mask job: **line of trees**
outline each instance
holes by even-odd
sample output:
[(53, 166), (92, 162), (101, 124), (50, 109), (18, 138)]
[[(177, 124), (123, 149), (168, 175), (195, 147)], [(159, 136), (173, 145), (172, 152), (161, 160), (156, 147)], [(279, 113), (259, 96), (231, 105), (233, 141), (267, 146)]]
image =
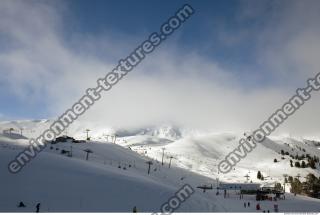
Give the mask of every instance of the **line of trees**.
[[(309, 168), (316, 169), (316, 164), (319, 163), (320, 160), (319, 157), (315, 156), (310, 156), (310, 154), (303, 154), (299, 156), (297, 153), (295, 156), (294, 156), (283, 150), (280, 151), (281, 155), (288, 155), (293, 159), (298, 161), (292, 162), (294, 161), (290, 160), (290, 165), (291, 167), (304, 168)], [(275, 158), (274, 162), (277, 162)], [(300, 162), (301, 160), (301, 164)]]
[(298, 177), (294, 178), (291, 176), (288, 177), (288, 181), (291, 185), (291, 192), (297, 194), (301, 194), (316, 198), (320, 198), (320, 177), (318, 178), (314, 175), (311, 173), (309, 173), (306, 177), (305, 176), (306, 180), (305, 182), (301, 182)]
[(304, 160), (300, 163), (299, 161), (294, 162), (294, 166), (293, 163), (292, 159), (291, 161), (290, 159), (290, 166), (293, 167), (293, 166), (299, 168), (309, 168), (309, 167), (313, 169), (316, 169), (316, 161), (312, 158), (307, 161), (308, 162), (307, 164)]

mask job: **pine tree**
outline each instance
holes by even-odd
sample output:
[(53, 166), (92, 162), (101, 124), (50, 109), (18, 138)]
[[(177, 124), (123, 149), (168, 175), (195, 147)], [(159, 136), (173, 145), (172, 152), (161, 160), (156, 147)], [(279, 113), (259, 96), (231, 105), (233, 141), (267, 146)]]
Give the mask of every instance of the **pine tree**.
[(300, 179), (295, 178), (291, 184), (291, 192), (294, 193), (300, 194), (302, 191), (302, 183), (298, 180)]
[(309, 165), (312, 169), (316, 169), (315, 163), (314, 159), (310, 159)]
[(277, 163), (278, 162), (277, 159), (274, 159), (274, 163)]
[(320, 180), (314, 175), (310, 173), (309, 173), (306, 178), (306, 181), (302, 183), (303, 185), (303, 192), (307, 194), (307, 195), (311, 197), (315, 197), (320, 191)]
[(282, 190), (282, 187), (280, 183), (276, 183), (275, 185), (275, 189), (278, 190)]
[(260, 171), (258, 171), (257, 175), (257, 179), (260, 179), (261, 180), (262, 175)]

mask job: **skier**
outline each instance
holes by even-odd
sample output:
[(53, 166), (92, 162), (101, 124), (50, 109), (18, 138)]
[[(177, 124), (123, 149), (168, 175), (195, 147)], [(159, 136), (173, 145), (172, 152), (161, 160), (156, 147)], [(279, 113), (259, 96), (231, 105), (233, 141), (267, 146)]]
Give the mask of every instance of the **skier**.
[(279, 211), (278, 208), (278, 204), (274, 204), (274, 212), (278, 212)]
[(24, 203), (21, 201), (18, 206), (18, 207), (22, 208), (20, 207), (26, 207)]
[(133, 213), (137, 213), (137, 209), (136, 206), (134, 206), (133, 211)]
[(244, 202), (244, 208), (246, 208), (246, 202)]
[(260, 210), (260, 205), (259, 202), (256, 206), (256, 210)]
[(39, 202), (36, 206), (36, 213), (39, 213), (40, 211), (40, 204)]
[(250, 206), (250, 202), (249, 201), (247, 205), (248, 205), (249, 208)]

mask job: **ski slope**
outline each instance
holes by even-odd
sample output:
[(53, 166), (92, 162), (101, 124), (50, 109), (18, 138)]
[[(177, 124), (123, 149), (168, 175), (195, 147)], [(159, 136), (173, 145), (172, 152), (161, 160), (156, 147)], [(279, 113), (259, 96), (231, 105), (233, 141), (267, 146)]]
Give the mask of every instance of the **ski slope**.
[[(320, 168), (318, 164), (316, 170), (309, 168), (302, 168), (290, 167), (290, 156), (286, 155), (282, 156), (279, 151), (283, 150), (294, 155), (310, 154), (312, 156), (320, 156), (320, 152), (311, 140), (300, 140), (285, 137), (281, 138), (272, 137), (265, 140), (262, 144), (258, 144), (256, 148), (244, 159), (240, 161), (232, 171), (227, 174), (218, 173), (218, 163), (225, 158), (225, 156), (238, 146), (241, 135), (223, 133), (221, 134), (209, 134), (198, 136), (184, 138), (174, 142), (159, 144), (150, 143), (146, 142), (143, 146), (139, 146), (136, 142), (142, 137), (128, 137), (124, 145), (129, 146), (138, 151), (145, 150), (150, 157), (158, 159), (162, 157), (163, 148), (165, 148), (165, 155), (167, 162), (169, 156), (173, 156), (173, 162), (180, 167), (213, 178), (218, 178), (223, 181), (232, 182), (245, 182), (247, 178), (243, 177), (248, 174), (250, 177), (250, 181), (266, 184), (277, 182), (283, 182), (283, 174), (287, 174), (293, 176), (299, 174), (303, 177), (310, 173), (312, 173), (318, 177)], [(262, 172), (266, 179), (264, 182), (257, 180), (256, 176), (258, 171)], [(299, 146), (306, 150), (305, 152), (298, 150)], [(277, 159), (278, 163), (274, 163), (274, 159)]]
[[(216, 186), (217, 180), (229, 182), (245, 182), (244, 174), (249, 174), (252, 181), (267, 184), (283, 181), (282, 173), (293, 175), (299, 174), (303, 176), (310, 171), (319, 177), (319, 170), (290, 168), (289, 157), (282, 160), (278, 150), (292, 151), (296, 153), (301, 153), (296, 147), (304, 147), (307, 153), (319, 155), (316, 142), (280, 137), (273, 137), (257, 147), (249, 156), (238, 164), (233, 171), (226, 175), (218, 173), (217, 168), (218, 163), (223, 157), (237, 146), (240, 135), (225, 133), (218, 134), (210, 133), (187, 133), (170, 126), (140, 129), (133, 131), (127, 131), (100, 127), (92, 128), (92, 141), (88, 143), (61, 143), (50, 145), (18, 174), (13, 175), (8, 172), (7, 165), (28, 143), (27, 138), (35, 137), (49, 126), (51, 120), (0, 122), (0, 129), (4, 130), (13, 126), (16, 130), (12, 135), (0, 134), (0, 175), (1, 179), (0, 188), (0, 212), (17, 212), (34, 211), (36, 203), (41, 202), (41, 211), (46, 212), (131, 212), (133, 207), (137, 207), (139, 212), (159, 212), (161, 205), (171, 197), (185, 184), (189, 184), (197, 191), (176, 211), (181, 212), (257, 212), (254, 207), (256, 203), (254, 196), (246, 195), (241, 201), (236, 193), (230, 193), (229, 198), (224, 199), (222, 195), (216, 195), (216, 190), (210, 190), (205, 193), (195, 187), (205, 184)], [(293, 212), (315, 212), (320, 211), (320, 200), (298, 195), (294, 196), (288, 193), (285, 201), (278, 201), (280, 211)], [(68, 134), (84, 139), (87, 126), (79, 123), (69, 129)], [(260, 202), (262, 209), (273, 211), (273, 202)], [(262, 182), (256, 180), (256, 173), (259, 169), (266, 176), (266, 180)], [(116, 144), (107, 141), (106, 135), (117, 135)], [(61, 150), (72, 150), (74, 156), (70, 157), (60, 154)], [(147, 163), (149, 159), (153, 161), (150, 175), (147, 174)], [(89, 148), (94, 152), (89, 155), (89, 161), (85, 160), (86, 153), (82, 151)], [(251, 208), (243, 208), (243, 201), (251, 201)], [(28, 206), (21, 209), (16, 206), (21, 200)], [(171, 169), (168, 168), (169, 156), (173, 156)], [(165, 147), (164, 167), (161, 163), (163, 149)], [(20, 127), (24, 128), (22, 137), (18, 132)], [(279, 163), (273, 163), (274, 158), (278, 159)]]
[[(22, 211), (33, 211), (35, 203), (40, 202), (44, 211), (49, 212), (101, 212), (105, 211), (118, 212), (130, 212), (135, 205), (139, 211), (150, 212), (159, 211), (161, 204), (166, 202), (176, 191), (186, 183), (195, 183), (195, 181), (208, 182), (207, 178), (195, 174), (191, 174), (181, 169), (160, 170), (155, 173), (154, 168), (149, 176), (146, 172), (147, 166), (145, 163), (146, 159), (131, 151), (110, 143), (96, 143), (80, 144), (73, 147), (73, 158), (68, 157), (48, 148), (43, 152), (24, 169), (20, 173), (13, 175), (7, 171), (7, 163), (22, 149), (26, 142), (21, 140), (17, 142), (1, 137), (1, 157), (1, 183), (0, 188), (2, 191), (0, 210), (6, 212), (21, 211), (16, 205), (22, 200), (28, 207), (23, 209)], [(198, 194), (194, 194), (188, 203), (183, 205), (180, 209), (182, 211), (211, 211), (219, 210), (214, 203), (209, 201)], [(90, 148), (94, 153), (89, 157), (89, 161), (85, 161), (85, 153), (81, 150), (85, 148)], [(55, 145), (55, 147), (68, 149), (70, 143), (63, 143)], [(179, 179), (184, 176), (185, 182)], [(122, 169), (126, 164), (126, 170)], [(131, 161), (132, 167), (128, 166)], [(119, 168), (119, 163), (122, 168)]]

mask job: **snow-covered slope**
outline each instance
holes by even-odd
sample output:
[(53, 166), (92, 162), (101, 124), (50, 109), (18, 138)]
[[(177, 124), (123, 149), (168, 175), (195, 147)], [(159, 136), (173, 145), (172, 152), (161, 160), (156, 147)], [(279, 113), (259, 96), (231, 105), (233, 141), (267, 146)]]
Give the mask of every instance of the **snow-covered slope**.
[[(290, 167), (290, 156), (278, 154), (282, 150), (294, 155), (309, 154), (313, 156), (319, 156), (319, 141), (282, 137), (272, 137), (261, 144), (243, 160), (229, 174), (222, 174), (218, 172), (217, 165), (223, 158), (237, 146), (241, 135), (226, 133), (219, 134), (191, 132), (171, 126), (157, 126), (134, 130), (116, 129), (102, 126), (86, 125), (77, 122), (68, 130), (68, 134), (81, 139), (85, 138), (85, 129), (90, 127), (91, 131), (92, 142), (79, 144), (59, 143), (48, 147), (19, 174), (13, 175), (7, 171), (7, 165), (28, 143), (26, 138), (35, 137), (48, 127), (52, 121), (48, 120), (33, 121), (0, 122), (0, 129), (5, 130), (11, 127), (15, 129), (10, 135), (6, 133), (0, 135), (0, 173), (1, 179), (0, 190), (5, 191), (0, 193), (0, 211), (19, 211), (16, 205), (19, 201), (23, 201), (29, 206), (21, 211), (33, 211), (36, 203), (41, 202), (43, 211), (99, 211), (130, 212), (135, 205), (139, 211), (149, 212), (159, 211), (161, 205), (165, 202), (186, 183), (191, 185), (196, 190), (196, 194), (186, 201), (178, 211), (235, 212), (254, 212), (254, 208), (243, 208), (243, 202), (238, 199), (237, 195), (231, 195), (229, 199), (225, 199), (220, 195), (216, 197), (216, 191), (210, 191), (203, 193), (195, 187), (204, 184), (211, 184), (216, 185), (216, 179), (228, 182), (246, 182), (245, 174), (249, 174), (252, 181), (267, 184), (283, 181), (283, 173), (294, 176), (299, 174), (303, 177), (310, 172), (319, 177), (319, 165), (316, 170)], [(320, 211), (320, 200), (287, 194), (287, 201), (281, 202), (280, 211)], [(60, 154), (61, 150), (71, 150), (72, 145), (73, 158)], [(262, 182), (256, 179), (258, 169), (262, 172), (266, 179)], [(85, 154), (83, 150), (89, 148), (94, 152), (89, 155), (89, 161), (85, 161)], [(147, 175), (147, 164), (148, 160), (153, 160), (151, 174)], [(262, 203), (262, 207), (272, 211), (273, 203)], [(110, 143), (111, 139), (106, 135), (117, 135), (116, 144)], [(253, 196), (244, 197), (254, 205), (256, 202)], [(169, 170), (168, 164), (172, 155), (172, 165)], [(23, 128), (23, 136), (19, 135), (19, 128)], [(165, 165), (161, 165), (163, 151)], [(274, 163), (275, 158), (280, 162)]]
[[(62, 149), (70, 150), (70, 143), (61, 143), (50, 146), (20, 172), (14, 175), (7, 172), (7, 164), (27, 144), (26, 140), (11, 140), (0, 136), (0, 168), (1, 182), (0, 211), (33, 211), (36, 203), (40, 202), (42, 206), (42, 211), (91, 211), (130, 212), (135, 205), (139, 211), (150, 212), (159, 211), (162, 204), (166, 202), (181, 187), (187, 182), (196, 187), (196, 183), (207, 183), (209, 179), (177, 168), (170, 169), (163, 167), (155, 162), (150, 175), (147, 174), (147, 166), (145, 161), (150, 160), (128, 149), (109, 143), (100, 143), (94, 142), (83, 144), (73, 144), (73, 158), (60, 154)], [(183, 211), (222, 211), (214, 203), (196, 193), (178, 210)], [(89, 148), (94, 152), (89, 157), (89, 161), (85, 161), (85, 153), (81, 150)], [(15, 206), (21, 201), (27, 204), (27, 208), (20, 209)]]
[[(145, 144), (143, 148), (139, 147), (135, 147), (137, 142), (132, 137), (127, 140), (126, 146), (133, 146), (133, 149), (147, 151), (148, 155), (154, 158), (160, 159), (164, 148), (167, 156), (165, 157), (174, 156), (174, 162), (178, 166), (209, 177), (232, 182), (245, 182), (247, 178), (243, 177), (248, 174), (251, 180), (255, 182), (266, 183), (283, 182), (283, 174), (294, 176), (298, 174), (305, 177), (308, 173), (312, 173), (319, 177), (319, 166), (317, 163), (317, 169), (290, 167), (290, 160), (294, 160), (289, 156), (280, 154), (281, 150), (295, 156), (298, 155), (308, 154), (311, 156), (320, 156), (320, 150), (317, 149), (317, 142), (306, 140), (299, 140), (285, 137), (283, 138), (277, 138), (273, 137), (266, 139), (263, 143), (258, 145), (247, 157), (237, 164), (235, 168), (230, 173), (226, 174), (219, 173), (218, 169), (218, 165), (221, 160), (239, 145), (238, 141), (241, 137), (240, 135), (228, 134), (210, 134), (199, 136), (184, 138), (174, 142), (159, 144)], [(257, 171), (261, 171), (267, 180), (262, 182), (257, 180)], [(273, 162), (276, 158), (278, 162)]]

